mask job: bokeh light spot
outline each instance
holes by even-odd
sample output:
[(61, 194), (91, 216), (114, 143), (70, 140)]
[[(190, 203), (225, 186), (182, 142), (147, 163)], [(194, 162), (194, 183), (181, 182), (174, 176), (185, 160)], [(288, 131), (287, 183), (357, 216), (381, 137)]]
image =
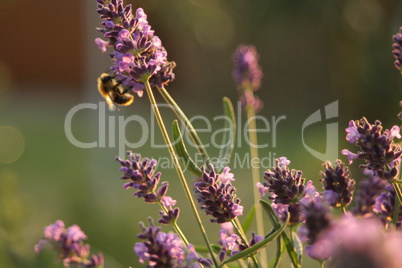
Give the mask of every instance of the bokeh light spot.
[(23, 135), (16, 129), (12, 127), (8, 126), (0, 126), (0, 163), (7, 164), (14, 162), (20, 158), (24, 151), (25, 143)]

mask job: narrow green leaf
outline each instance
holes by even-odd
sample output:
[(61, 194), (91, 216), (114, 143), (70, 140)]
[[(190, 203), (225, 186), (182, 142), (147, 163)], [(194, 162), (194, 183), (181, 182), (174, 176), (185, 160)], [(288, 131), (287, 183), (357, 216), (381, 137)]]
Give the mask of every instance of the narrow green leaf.
[(274, 259), (271, 259), (270, 263), (269, 264), (269, 268), (277, 268), (282, 258), (282, 254), (284, 253), (286, 249), (282, 242), (281, 236), (276, 239), (277, 241), (276, 254)]
[(292, 232), (292, 238), (294, 249), (297, 255), (298, 261), (298, 263), (301, 263), (303, 255), (303, 247), (302, 243), (299, 238), (296, 232)]
[(286, 219), (286, 220), (280, 228), (279, 228), (272, 234), (263, 240), (246, 249), (227, 259), (223, 262), (222, 261), (222, 265), (228, 263), (238, 260), (238, 259), (248, 257), (248, 256), (253, 254), (258, 250), (268, 245), (271, 241), (279, 236), (285, 229), (288, 223), (290, 217), (289, 212)]
[(278, 228), (279, 225), (280, 227), (280, 221), (275, 212), (271, 206), (268, 202), (264, 200), (260, 200), (259, 202), (262, 206), (265, 211), (266, 211), (268, 216), (270, 219), (272, 223), (274, 228)]
[(195, 251), (199, 253), (209, 253), (209, 250), (206, 246), (194, 245)]
[(185, 145), (183, 141), (183, 138), (177, 120), (174, 120), (172, 125), (173, 129), (174, 147), (176, 152), (185, 168), (186, 169), (187, 169), (195, 175), (201, 178), (202, 174), (202, 173), (200, 169), (195, 163), (189, 155)]
[[(298, 254), (296, 252), (293, 244), (285, 232), (284, 233), (283, 231), (282, 236), (284, 242), (290, 258), (294, 267), (300, 267), (299, 262)], [(278, 228), (280, 225), (280, 221), (275, 212), (271, 206), (268, 202), (264, 200), (260, 200), (259, 202), (267, 213), (274, 227), (274, 228)]]
[(253, 205), (250, 210), (242, 224), (242, 228), (245, 233), (247, 232), (250, 226), (254, 219), (255, 213), (255, 205)]
[[(223, 101), (223, 105), (225, 117), (224, 132), (223, 134), (222, 145), (226, 145), (220, 149), (219, 158), (217, 158), (221, 161), (227, 162), (230, 158), (233, 151), (235, 145), (236, 123), (236, 119), (234, 110), (233, 105), (230, 99), (224, 96)], [(218, 173), (220, 173), (223, 169), (220, 164), (219, 166)]]

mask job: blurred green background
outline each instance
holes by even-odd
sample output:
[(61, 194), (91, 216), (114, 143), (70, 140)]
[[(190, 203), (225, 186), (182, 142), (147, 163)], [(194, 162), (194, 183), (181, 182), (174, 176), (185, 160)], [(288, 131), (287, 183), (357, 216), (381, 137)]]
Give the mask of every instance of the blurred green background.
[[(147, 221), (148, 216), (158, 219), (158, 207), (133, 197), (131, 190), (123, 190), (118, 163), (113, 160), (119, 153), (118, 129), (110, 128), (109, 120), (136, 114), (150, 121), (150, 109), (146, 97), (136, 99), (134, 105), (112, 112), (106, 111), (106, 147), (100, 148), (81, 149), (70, 143), (65, 134), (64, 125), (67, 113), (76, 105), (83, 103), (99, 104), (103, 101), (97, 92), (96, 78), (109, 67), (108, 54), (101, 54), (92, 40), (100, 36), (95, 29), (99, 24), (95, 0), (50, 1), (4, 0), (0, 2), (0, 26), (2, 33), (0, 50), (0, 267), (62, 267), (54, 263), (54, 253), (46, 251), (36, 256), (32, 248), (43, 235), (43, 228), (61, 218), (67, 225), (78, 224), (88, 236), (93, 252), (103, 251), (107, 267), (140, 267), (133, 251), (135, 236), (140, 230), (138, 221)], [(322, 162), (307, 151), (302, 142), (302, 123), (314, 112), (335, 101), (339, 101), (339, 117), (329, 121), (339, 123), (339, 151), (344, 148), (354, 149), (344, 139), (344, 130), (349, 120), (366, 116), (370, 121), (381, 120), (386, 128), (399, 123), (397, 117), (402, 87), (400, 73), (393, 67), (392, 38), (402, 24), (402, 2), (394, 0), (275, 1), (171, 0), (149, 0), (145, 1), (129, 1), (135, 8), (143, 7), (153, 28), (161, 39), (169, 54), (169, 59), (177, 62), (176, 79), (167, 88), (189, 117), (204, 115), (211, 119), (222, 114), (222, 97), (227, 96), (236, 103), (237, 93), (231, 77), (233, 52), (239, 44), (255, 44), (260, 55), (260, 64), (264, 73), (263, 86), (257, 93), (266, 106), (260, 114), (271, 121), (271, 116), (287, 116), (278, 125), (276, 132), (276, 147), (272, 143), (273, 133), (260, 133), (259, 140), (270, 145), (259, 152), (261, 157), (287, 156), (292, 162), (290, 167), (303, 170), (306, 178), (319, 182)], [(179, 222), (194, 244), (202, 244), (201, 236), (192, 227), (195, 223), (173, 168), (158, 169), (170, 183), (169, 194), (177, 200), (182, 212)], [(76, 113), (72, 121), (72, 132), (78, 140), (86, 142), (99, 141), (99, 110), (86, 109)], [(246, 212), (252, 205), (251, 170), (237, 167), (231, 170), (237, 179), (235, 183)], [(305, 141), (312, 149), (325, 153), (326, 122), (322, 121), (305, 130)], [(145, 145), (131, 150), (146, 157), (168, 157), (166, 149), (153, 147), (149, 138)], [(128, 123), (123, 134), (131, 142), (139, 141), (142, 136), (141, 128), (136, 123)], [(218, 226), (209, 224), (207, 218), (203, 216), (213, 243), (218, 239)], [(248, 150), (243, 141), (243, 146), (234, 148), (239, 156), (244, 155)], [(356, 166), (351, 167), (356, 179), (363, 177)], [(220, 129), (222, 121), (213, 121), (212, 130)], [(203, 133), (200, 138), (209, 143), (211, 134)], [(170, 113), (166, 113), (165, 120), (170, 123), (175, 117)], [(161, 145), (160, 133), (155, 130), (155, 141)], [(114, 135), (116, 146), (110, 146), (109, 138)], [(195, 127), (204, 128), (204, 124), (198, 120)], [(218, 155), (217, 149), (210, 148), (211, 155)], [(164, 225), (164, 232), (171, 228)], [(187, 174), (190, 182), (193, 175)]]

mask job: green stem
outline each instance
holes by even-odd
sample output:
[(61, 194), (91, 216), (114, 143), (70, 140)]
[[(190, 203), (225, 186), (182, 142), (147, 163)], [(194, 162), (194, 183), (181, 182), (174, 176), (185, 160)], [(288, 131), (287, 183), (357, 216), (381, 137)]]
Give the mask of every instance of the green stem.
[[(186, 246), (187, 248), (189, 244), (189, 243), (187, 239), (184, 234), (180, 228), (177, 223), (177, 219), (173, 219), (170, 224), (173, 226), (176, 232), (180, 237)], [(168, 214), (168, 212), (167, 208), (163, 205), (161, 201), (158, 202), (158, 203), (163, 211), (167, 214)]]
[(320, 265), (320, 268), (324, 268), (325, 266), (325, 261), (319, 261)]
[(400, 204), (398, 198), (395, 198), (394, 204), (394, 208), (392, 220), (392, 224), (395, 226), (397, 225), (398, 219), (400, 208)]
[(345, 214), (347, 213), (345, 212), (347, 212), (345, 207), (342, 203), (341, 207), (342, 213)]
[(210, 158), (206, 150), (197, 133), (192, 124), (185, 114), (181, 109), (179, 106), (164, 87), (157, 87), (160, 93), (166, 102), (168, 103), (172, 110), (180, 120), (184, 123), (193, 142), (195, 143), (197, 151), (200, 153), (207, 162), (207, 165)]
[[(256, 216), (256, 225), (257, 233), (261, 235), (265, 235), (263, 220), (263, 216), (262, 207), (258, 205), (259, 203), (260, 195), (258, 189), (255, 185), (260, 181), (260, 171), (259, 166), (252, 165), (251, 167), (252, 171), (253, 193), (254, 204), (256, 204), (255, 208)], [(248, 120), (248, 131), (250, 144), (250, 154), (252, 159), (251, 163), (254, 163), (253, 159), (259, 159), (258, 148), (257, 149), (258, 140), (256, 130), (255, 110), (250, 104), (246, 108)], [(260, 260), (263, 267), (267, 258), (266, 250), (262, 249), (260, 252)]]
[[(247, 241), (247, 239), (245, 234), (241, 226), (237, 217), (235, 219), (231, 221), (231, 222), (239, 235), (243, 243), (248, 247), (249, 245)], [(256, 259), (255, 255), (252, 255), (251, 257), (255, 266), (256, 267), (260, 267), (260, 266), (257, 259)]]
[(219, 267), (218, 263), (214, 254), (210, 243), (198, 212), (193, 199), (187, 183), (183, 172), (180, 165), (179, 160), (175, 152), (164, 123), (158, 107), (153, 94), (152, 89), (148, 81), (144, 81), (144, 83), (150, 103), (159, 126), (166, 145), (178, 175), (187, 198), (194, 213), (198, 224), (210, 254), (215, 267)]
[(398, 184), (394, 182), (392, 183), (395, 190), (396, 196), (400, 206), (401, 204), (402, 206), (402, 194)]

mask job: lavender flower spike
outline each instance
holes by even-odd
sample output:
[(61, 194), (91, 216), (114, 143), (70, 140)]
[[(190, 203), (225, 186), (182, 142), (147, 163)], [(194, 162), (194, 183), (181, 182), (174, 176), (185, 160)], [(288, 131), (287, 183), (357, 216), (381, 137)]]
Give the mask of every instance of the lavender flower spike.
[(402, 236), (399, 232), (393, 231), (386, 232), (381, 224), (377, 220), (354, 217), (347, 212), (341, 220), (331, 225), (329, 229), (323, 233), (315, 243), (316, 249), (311, 251), (317, 253), (321, 251), (321, 257), (332, 257), (326, 266), (332, 268), (354, 268), (359, 267), (372, 268), (376, 267), (397, 268), (401, 267), (402, 259), (402, 255), (399, 250), (402, 246)]
[(295, 169), (290, 170), (287, 165), (291, 162), (285, 158), (275, 159), (275, 167), (268, 170), (266, 170), (264, 178), (267, 181), (263, 183), (264, 187), (268, 188), (269, 192), (273, 194), (270, 198), (276, 204), (280, 203), (283, 204), (297, 203), (305, 194), (305, 179), (301, 177), (303, 175), (302, 171), (294, 170)]
[(152, 218), (149, 218), (150, 225), (147, 228), (141, 221), (140, 225), (143, 231), (136, 236), (145, 242), (137, 242), (134, 247), (135, 252), (139, 258), (140, 263), (147, 264), (147, 267), (174, 267), (179, 268), (196, 267), (200, 267), (199, 263), (206, 267), (212, 267), (212, 261), (198, 256), (193, 245), (189, 244), (187, 251), (177, 234), (171, 232), (167, 233), (162, 232), (160, 227), (155, 226)]
[(394, 64), (397, 69), (402, 73), (402, 68), (401, 70), (402, 64), (402, 27), (400, 27), (399, 32), (393, 36), (393, 39), (395, 43), (393, 43), (393, 49), (392, 53), (395, 59)]
[(249, 88), (255, 91), (259, 89), (261, 85), (261, 81), (263, 74), (259, 65), (258, 60), (259, 56), (255, 47), (251, 45), (240, 45), (236, 50), (233, 56), (233, 59), (235, 63), (235, 68), (232, 75), (237, 85), (244, 90), (245, 88)]
[(149, 267), (183, 267), (179, 265), (181, 265), (185, 259), (185, 253), (182, 242), (177, 234), (171, 233), (165, 233), (160, 231), (160, 227), (155, 227), (153, 220), (150, 217), (150, 226), (146, 227), (141, 221), (140, 225), (142, 229), (142, 233), (141, 233), (136, 236), (140, 239), (145, 240), (145, 242), (139, 242), (135, 244), (134, 251), (138, 256), (141, 264), (147, 262)]
[(121, 179), (129, 181), (122, 186), (126, 189), (131, 188), (135, 188), (134, 196), (143, 197), (146, 202), (150, 203), (154, 203), (159, 201), (166, 194), (168, 185), (167, 182), (163, 183), (161, 187), (157, 191), (156, 189), (160, 181), (161, 173), (155, 173), (154, 168), (158, 161), (151, 159), (153, 160), (146, 159), (142, 160), (140, 154), (134, 154), (130, 151), (127, 151), (128, 159), (124, 160), (118, 157), (116, 159), (122, 166), (119, 170), (124, 173)]
[(401, 147), (398, 143), (394, 142), (394, 139), (401, 139), (400, 130), (399, 126), (393, 126), (390, 130), (386, 129), (383, 132), (381, 122), (377, 120), (374, 124), (370, 124), (364, 116), (362, 119), (349, 123), (349, 127), (345, 130), (348, 132), (346, 139), (352, 143), (354, 143), (361, 149), (355, 154), (345, 149), (341, 152), (348, 157), (350, 163), (355, 159), (363, 159), (366, 163), (360, 167), (372, 171), (374, 175), (387, 180), (394, 178), (398, 175), (399, 170), (398, 165), (399, 165), (402, 152)]
[(235, 65), (232, 75), (237, 85), (240, 96), (240, 102), (243, 109), (246, 109), (246, 107), (253, 107), (254, 111), (257, 112), (261, 111), (263, 107), (263, 102), (256, 96), (254, 96), (254, 92), (260, 88), (261, 84), (261, 80), (263, 75), (260, 67), (258, 63), (258, 54), (255, 47), (251, 45), (240, 45), (236, 50), (233, 56), (233, 58)]
[(361, 180), (358, 186), (355, 196), (355, 206), (352, 210), (353, 214), (363, 216), (367, 218), (373, 216), (373, 212), (374, 206), (376, 202), (377, 197), (381, 194), (388, 185), (390, 185), (388, 181), (383, 180), (377, 176), (374, 176), (370, 173), (368, 178)]
[(149, 80), (151, 86), (157, 86), (161, 87), (174, 79), (173, 69), (176, 63), (167, 61), (167, 53), (160, 39), (154, 33), (147, 21), (147, 16), (142, 8), (137, 9), (134, 17), (131, 5), (123, 6), (123, 0), (97, 0), (98, 6), (97, 12), (99, 13), (102, 20), (102, 27), (98, 29), (106, 40), (98, 38), (94, 40), (103, 53), (108, 47), (112, 48), (114, 52), (110, 53), (113, 63), (109, 70), (121, 81), (123, 86), (131, 89), (141, 95), (144, 88), (144, 82)]
[(58, 260), (63, 261), (64, 267), (75, 267), (79, 265), (88, 268), (102, 268), (104, 263), (103, 254), (93, 255), (89, 256), (90, 252), (90, 245), (82, 243), (87, 237), (78, 225), (72, 225), (66, 229), (63, 221), (59, 220), (45, 228), (44, 233), (44, 237), (34, 248), (35, 252), (38, 253), (43, 250), (49, 243), (57, 253)]
[(126, 189), (131, 188), (136, 190), (133, 195), (135, 196), (144, 198), (145, 202), (150, 203), (155, 203), (160, 202), (166, 208), (167, 212), (162, 211), (160, 212), (161, 218), (158, 223), (166, 224), (170, 223), (174, 219), (178, 219), (180, 211), (179, 208), (172, 208), (177, 203), (170, 196), (166, 196), (168, 189), (168, 182), (162, 182), (162, 185), (158, 187), (160, 180), (161, 174), (160, 172), (156, 173), (154, 169), (157, 163), (157, 161), (153, 159), (142, 159), (140, 154), (134, 154), (130, 151), (127, 151), (128, 159), (124, 160), (118, 157), (116, 159), (121, 165), (120, 171), (124, 173), (121, 179), (129, 181), (122, 186)]
[(351, 178), (351, 175), (348, 167), (340, 160), (336, 160), (336, 165), (335, 167), (328, 161), (323, 164), (324, 170), (321, 174), (323, 178), (321, 181), (323, 185), (324, 191), (324, 196), (331, 196), (333, 197), (326, 201), (333, 207), (344, 207), (350, 204), (352, 200), (355, 187), (355, 180)]
[[(205, 210), (207, 215), (211, 215), (214, 219), (211, 219), (211, 222), (223, 223), (230, 221), (243, 213), (243, 206), (240, 205), (240, 199), (236, 198), (236, 189), (230, 182), (234, 178), (227, 172), (231, 169), (225, 168), (222, 174), (217, 174), (211, 164), (209, 167), (209, 173), (204, 166), (202, 169), (203, 175), (199, 181), (194, 184), (198, 202), (201, 204), (201, 209)], [(220, 181), (219, 178), (226, 178)]]

